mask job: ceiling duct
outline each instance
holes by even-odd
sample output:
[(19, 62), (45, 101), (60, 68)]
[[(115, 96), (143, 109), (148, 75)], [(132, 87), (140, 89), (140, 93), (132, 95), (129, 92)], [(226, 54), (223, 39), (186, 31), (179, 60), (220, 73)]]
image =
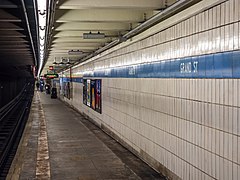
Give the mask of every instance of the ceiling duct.
[(89, 32), (91, 33), (83, 33), (83, 39), (104, 39), (105, 38), (105, 34), (103, 33), (97, 32), (99, 33), (95, 33)]

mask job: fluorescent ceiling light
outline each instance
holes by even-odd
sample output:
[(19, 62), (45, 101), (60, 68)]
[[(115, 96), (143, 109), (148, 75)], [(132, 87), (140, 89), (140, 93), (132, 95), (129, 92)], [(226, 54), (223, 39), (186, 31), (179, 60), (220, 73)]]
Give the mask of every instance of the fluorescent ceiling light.
[(46, 25), (47, 6), (47, 0), (37, 0), (38, 17), (39, 37), (39, 57), (40, 61), (38, 69), (38, 76), (40, 76), (41, 70), (43, 66), (44, 59), (45, 45), (44, 47), (45, 43)]
[(83, 33), (83, 39), (104, 39), (105, 38), (105, 34), (103, 33), (97, 32), (99, 33), (95, 33), (89, 32), (91, 33)]
[(38, 10), (38, 11), (42, 12), (41, 13), (45, 11), (46, 9), (47, 0), (37, 0)]
[(39, 35), (41, 39), (44, 39), (45, 37), (45, 30), (39, 30)]
[(76, 55), (83, 54), (83, 51), (79, 50), (69, 50), (68, 53), (70, 55)]
[(64, 65), (63, 61), (60, 61), (62, 62), (58, 63), (60, 66)]
[(40, 45), (43, 46), (44, 46), (45, 40), (44, 39), (40, 39)]
[(45, 29), (46, 23), (46, 16), (45, 15), (41, 16), (43, 15), (39, 15), (39, 27), (43, 29), (44, 27)]
[(69, 58), (66, 64), (69, 65), (73, 64), (71, 63), (70, 60)]

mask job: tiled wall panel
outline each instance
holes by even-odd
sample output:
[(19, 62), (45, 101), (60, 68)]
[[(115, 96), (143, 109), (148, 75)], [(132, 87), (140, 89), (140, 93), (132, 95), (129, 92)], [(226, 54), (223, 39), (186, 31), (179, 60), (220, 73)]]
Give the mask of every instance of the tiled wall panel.
[[(104, 89), (104, 94), (103, 111), (104, 115), (99, 116), (100, 121), (111, 129), (118, 135), (139, 149), (143, 150), (169, 168), (172, 172), (179, 173), (177, 175), (184, 179), (190, 179), (201, 174), (200, 177), (223, 179), (227, 177), (234, 179), (238, 177), (236, 173), (239, 166), (239, 121), (238, 119), (240, 112), (239, 106), (234, 106), (230, 103), (231, 95), (231, 91), (226, 86), (234, 86), (234, 82), (238, 84), (240, 80), (234, 79), (207, 79), (125, 79), (109, 79), (103, 79), (103, 84), (107, 85)], [(204, 97), (197, 102), (192, 95), (187, 95), (194, 85), (200, 84), (209, 90), (214, 89), (213, 86), (222, 84), (222, 89), (224, 97), (220, 102), (213, 102), (211, 96), (206, 93), (201, 94)], [(179, 97), (173, 94), (170, 96), (168, 91), (161, 87), (155, 94), (155, 84), (162, 84), (170, 90), (173, 83), (176, 89), (186, 89), (180, 93)], [(174, 162), (178, 160), (187, 169), (183, 172), (179, 172), (178, 167)], [(90, 111), (83, 111), (93, 118), (97, 115)], [(76, 91), (75, 97), (79, 96), (79, 92)], [(237, 86), (234, 90), (240, 90)], [(78, 109), (82, 110), (84, 106)], [(77, 101), (75, 106), (78, 106)], [(184, 172), (189, 171), (189, 173)]]
[[(205, 11), (191, 16), (187, 19), (176, 24), (149, 37), (100, 57), (94, 61), (73, 69), (73, 75), (77, 74), (84, 78), (102, 78), (102, 115), (82, 104), (82, 83), (73, 82), (73, 99), (67, 102), (86, 114), (99, 124), (104, 125), (139, 153), (144, 152), (182, 179), (196, 180), (209, 179), (230, 179), (235, 180), (240, 179), (240, 72), (240, 4), (239, 0), (229, 0), (212, 7), (207, 7)], [(198, 61), (198, 68), (196, 72), (188, 66), (183, 67), (192, 72), (181, 72), (181, 63), (193, 63)]]

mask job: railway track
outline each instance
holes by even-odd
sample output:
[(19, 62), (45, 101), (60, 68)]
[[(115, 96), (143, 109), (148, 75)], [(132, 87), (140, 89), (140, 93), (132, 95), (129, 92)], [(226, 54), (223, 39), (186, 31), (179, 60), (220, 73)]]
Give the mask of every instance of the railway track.
[(19, 94), (18, 96), (5, 106), (4, 107), (0, 109), (0, 179), (5, 179), (8, 173), (11, 163), (14, 158), (21, 136), (25, 126), (30, 109), (32, 99), (33, 95), (34, 85), (33, 83), (27, 83)]

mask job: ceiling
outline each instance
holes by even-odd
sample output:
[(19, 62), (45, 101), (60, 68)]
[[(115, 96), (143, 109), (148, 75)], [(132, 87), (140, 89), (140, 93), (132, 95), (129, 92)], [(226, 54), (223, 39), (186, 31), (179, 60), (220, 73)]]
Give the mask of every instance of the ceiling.
[[(31, 66), (37, 65), (38, 50), (37, 37), (35, 14), (33, 3), (32, 1), (28, 0), (23, 1), (19, 0), (1, 0), (0, 3), (0, 65), (0, 77), (19, 76), (31, 76)], [(26, 11), (23, 10), (26, 9)]]
[[(51, 35), (48, 47), (48, 51), (47, 60), (44, 68), (42, 74), (45, 74), (48, 70), (50, 66), (54, 66), (57, 71), (61, 71), (62, 69), (67, 67), (66, 63), (68, 60), (73, 63), (92, 53), (100, 48), (117, 39), (147, 20), (154, 15), (168, 7), (178, 0), (120, 0), (116, 1), (110, 0), (59, 0), (55, 5), (54, 9), (52, 26), (50, 27), (51, 31)], [(83, 33), (91, 33), (93, 34), (102, 33), (106, 36), (100, 39), (87, 39), (83, 38)], [(54, 60), (58, 63), (62, 61), (66, 64), (63, 65), (57, 64), (53, 64)]]
[[(153, 19), (160, 14), (166, 14), (164, 10), (170, 7), (177, 7), (180, 1), (176, 0), (120, 0), (116, 1), (108, 0), (47, 0), (48, 4), (47, 29), (46, 44), (46, 51), (42, 75), (48, 72), (49, 66), (53, 66), (58, 73), (72, 65), (87, 59), (91, 55), (101, 52), (108, 47), (114, 46), (116, 41), (123, 42), (125, 37), (129, 38), (144, 30), (143, 28), (139, 31), (140, 27)], [(37, 12), (35, 6), (37, 0), (0, 0), (0, 78), (9, 77), (32, 76), (32, 67), (36, 65), (36, 72), (39, 65), (39, 42), (37, 18)], [(200, 0), (180, 0), (189, 6), (190, 2), (196, 2)], [(181, 8), (176, 8), (177, 10), (171, 12), (181, 11)], [(85, 38), (94, 35), (95, 38)], [(153, 25), (157, 22), (151, 21), (154, 23), (148, 24)], [(96, 36), (103, 36), (97, 39)], [(150, 26), (144, 26), (145, 28)], [(62, 61), (62, 64), (58, 64)]]

